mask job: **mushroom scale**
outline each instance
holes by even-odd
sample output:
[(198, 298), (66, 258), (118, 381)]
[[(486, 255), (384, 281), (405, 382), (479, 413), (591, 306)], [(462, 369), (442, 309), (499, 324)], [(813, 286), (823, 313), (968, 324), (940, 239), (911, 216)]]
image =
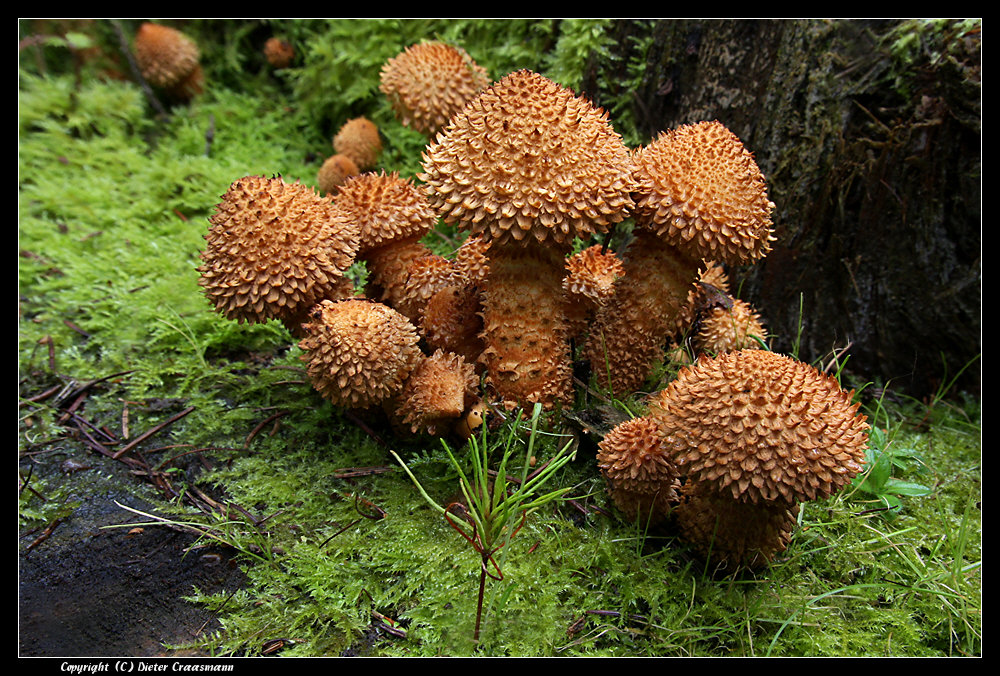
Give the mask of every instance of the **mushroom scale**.
[(572, 398), (570, 358), (562, 286), (565, 258), (575, 237), (587, 238), (624, 219), (633, 203), (629, 192), (635, 187), (629, 150), (607, 121), (607, 114), (582, 97), (534, 72), (521, 69), (504, 77), (467, 104), (424, 151), (422, 175), (429, 199), (445, 222), (457, 224), (489, 244), (489, 270), (483, 294), (485, 350), (483, 356), (489, 382), (501, 399), (520, 404), (539, 401), (548, 408)]
[(767, 350), (747, 349), (713, 357), (703, 356), (693, 365), (683, 368), (669, 386), (651, 398), (648, 415), (658, 423), (673, 462), (687, 478), (741, 502), (783, 502), (789, 504), (828, 497), (848, 484), (863, 469), (868, 427), (865, 415), (858, 415), (859, 403), (852, 403), (853, 391), (843, 391), (836, 380), (807, 364)]
[(207, 245), (201, 256), (199, 285), (221, 315), (240, 322), (259, 323), (272, 319), (281, 320), (295, 333), (300, 317), (321, 299), (341, 297), (345, 290), (343, 273), (353, 262), (358, 246), (359, 232), (356, 225), (337, 213), (329, 197), (320, 197), (313, 189), (298, 183), (287, 183), (279, 177), (246, 176), (232, 183), (209, 220), (211, 225), (205, 237)]
[(677, 500), (680, 487), (679, 475), (670, 458), (658, 425), (653, 419), (646, 417), (636, 417), (619, 424), (607, 433), (598, 445), (597, 463), (607, 483), (608, 492), (617, 507), (629, 521), (654, 525), (664, 520)]
[(596, 320), (585, 352), (595, 373), (605, 374), (610, 363), (610, 387), (615, 394), (624, 395), (639, 389), (655, 364), (663, 355), (663, 347), (674, 326), (704, 258), (732, 265), (757, 260), (770, 249), (772, 204), (768, 198), (764, 178), (752, 156), (733, 133), (719, 122), (703, 122), (667, 132), (634, 153), (637, 184), (634, 237), (624, 253), (625, 274), (617, 284), (615, 296)]

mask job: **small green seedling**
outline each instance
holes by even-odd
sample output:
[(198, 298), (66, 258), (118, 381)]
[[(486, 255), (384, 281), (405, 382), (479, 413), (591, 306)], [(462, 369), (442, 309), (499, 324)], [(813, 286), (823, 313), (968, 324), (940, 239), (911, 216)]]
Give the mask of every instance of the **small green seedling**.
[[(483, 608), (484, 593), (487, 577), (498, 581), (503, 579), (501, 566), (494, 556), (521, 530), (531, 512), (562, 497), (571, 488), (561, 488), (544, 492), (545, 486), (558, 470), (571, 459), (570, 444), (566, 444), (540, 469), (528, 475), (529, 461), (533, 457), (541, 407), (536, 403), (530, 421), (530, 431), (519, 481), (508, 478), (508, 466), (515, 450), (518, 425), (511, 425), (509, 434), (503, 441), (503, 453), (494, 476), (489, 470), (490, 448), (485, 424), (480, 438), (470, 437), (469, 458), (472, 470), (467, 472), (446, 443), (442, 443), (453, 467), (458, 473), (465, 502), (442, 506), (430, 497), (396, 452), (391, 452), (410, 477), (426, 501), (443, 515), (449, 526), (459, 533), (481, 557), (481, 566), (476, 618), (473, 641), (478, 644)], [(518, 418), (516, 410), (511, 419)]]

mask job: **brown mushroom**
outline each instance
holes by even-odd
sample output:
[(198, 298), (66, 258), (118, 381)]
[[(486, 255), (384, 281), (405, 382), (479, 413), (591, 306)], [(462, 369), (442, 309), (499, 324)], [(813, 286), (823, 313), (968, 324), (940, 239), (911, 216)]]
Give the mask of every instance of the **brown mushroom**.
[(322, 194), (336, 194), (341, 186), (348, 178), (358, 175), (360, 171), (356, 164), (348, 156), (338, 152), (326, 159), (317, 172), (317, 187)]
[[(334, 199), (337, 210), (359, 226), (360, 232), (358, 259), (366, 262), (370, 275), (369, 284), (371, 297), (384, 302), (398, 310), (402, 310), (410, 267), (413, 262), (433, 253), (419, 240), (437, 224), (437, 215), (424, 195), (409, 179), (403, 179), (395, 171), (389, 174), (368, 172), (348, 178), (340, 187)], [(418, 322), (418, 317), (407, 314), (408, 319)]]
[(180, 84), (194, 72), (199, 64), (200, 53), (196, 44), (188, 37), (181, 32), (165, 25), (146, 22), (142, 24), (136, 34), (134, 42), (136, 62), (142, 75), (150, 85), (162, 89), (170, 89)]
[(338, 131), (333, 140), (333, 146), (336, 152), (345, 155), (351, 159), (360, 170), (364, 171), (374, 167), (382, 150), (382, 144), (377, 126), (370, 120), (364, 117), (349, 119)]
[(587, 238), (624, 219), (633, 203), (629, 194), (634, 186), (628, 149), (608, 122), (606, 113), (581, 97), (534, 72), (522, 70), (507, 75), (467, 104), (425, 150), (422, 175), (430, 200), (446, 223), (456, 223), (489, 244), (489, 271), (483, 294), (485, 349), (482, 356), (491, 386), (501, 399), (523, 405), (538, 401), (548, 408), (573, 397), (562, 282), (565, 258), (575, 237)]
[(295, 51), (292, 45), (287, 41), (274, 36), (266, 40), (263, 50), (264, 57), (272, 67), (276, 69), (283, 69), (288, 67), (294, 59), (295, 55)]
[(867, 442), (867, 417), (858, 414), (859, 403), (852, 403), (853, 392), (844, 391), (835, 379), (796, 359), (761, 349), (746, 349), (713, 357), (703, 356), (693, 365), (682, 369), (668, 387), (651, 397), (648, 416), (658, 423), (672, 462), (686, 478), (741, 502), (783, 502), (788, 504), (825, 498), (844, 487), (862, 470)]
[(750, 304), (740, 299), (731, 298), (728, 305), (719, 305), (708, 310), (698, 319), (697, 332), (693, 339), (695, 350), (699, 353), (714, 355), (744, 349), (761, 347), (768, 335), (758, 314)]
[(314, 307), (303, 327), (306, 336), (298, 345), (306, 353), (300, 358), (307, 363), (307, 372), (315, 389), (333, 404), (353, 409), (382, 409), (396, 426), (414, 431), (439, 435), (446, 433), (463, 418), (465, 411), (477, 401), (475, 392), (478, 382), (471, 366), (459, 356), (439, 351), (427, 358), (419, 348), (419, 337), (415, 328), (405, 317), (386, 305), (366, 299), (349, 299), (336, 302), (324, 301)]
[(619, 259), (613, 251), (604, 251), (601, 245), (593, 245), (578, 252), (569, 258), (566, 263), (567, 273), (563, 280), (563, 287), (567, 297), (567, 318), (570, 336), (576, 338), (585, 335), (589, 325), (598, 312), (613, 296), (615, 281), (624, 274), (624, 268)]
[(640, 188), (636, 202), (634, 238), (624, 253), (626, 274), (618, 281), (614, 298), (597, 318), (585, 351), (595, 373), (619, 396), (637, 391), (662, 355), (666, 340), (704, 258), (734, 265), (762, 258), (770, 249), (772, 204), (768, 198), (764, 179), (754, 159), (737, 137), (719, 122), (703, 122), (661, 134), (655, 141), (635, 153), (636, 173)]
[(658, 425), (653, 419), (646, 417), (636, 417), (619, 424), (606, 434), (598, 445), (597, 462), (601, 472), (605, 478), (608, 492), (616, 506), (629, 521), (652, 525), (663, 522), (678, 499), (678, 491), (680, 487), (679, 474), (671, 461)]
[(383, 65), (380, 75), (380, 91), (385, 94), (396, 115), (402, 123), (429, 137), (435, 136), (462, 107), (491, 83), (486, 70), (479, 66), (462, 48), (439, 42), (426, 42), (408, 47), (400, 54), (390, 59)]
[(207, 245), (201, 256), (199, 284), (220, 315), (241, 322), (258, 323), (273, 319), (281, 320), (294, 334), (298, 332), (305, 313), (320, 300), (348, 296), (353, 288), (344, 276), (358, 249), (359, 233), (357, 226), (334, 209), (330, 197), (320, 197), (313, 189), (299, 183), (287, 183), (279, 177), (246, 176), (232, 183), (209, 220), (211, 225), (205, 237)]

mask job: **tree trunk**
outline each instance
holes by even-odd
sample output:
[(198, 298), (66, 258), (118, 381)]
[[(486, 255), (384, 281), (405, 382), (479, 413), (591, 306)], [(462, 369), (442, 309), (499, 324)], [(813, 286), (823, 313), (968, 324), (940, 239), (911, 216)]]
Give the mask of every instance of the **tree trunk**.
[[(595, 60), (582, 88), (597, 104), (614, 110), (613, 119), (628, 115), (647, 142), (660, 131), (696, 121), (718, 119), (741, 138), (767, 177), (774, 213), (776, 242), (770, 254), (756, 266), (729, 271), (735, 288), (761, 312), (773, 337), (773, 349), (790, 353), (797, 342), (800, 359), (814, 361), (850, 344), (848, 370), (863, 381), (874, 379), (915, 396), (929, 395), (981, 353), (981, 107), (979, 22), (678, 20), (615, 22), (616, 45), (610, 58)], [(978, 362), (966, 370), (958, 385), (978, 396), (982, 373)]]

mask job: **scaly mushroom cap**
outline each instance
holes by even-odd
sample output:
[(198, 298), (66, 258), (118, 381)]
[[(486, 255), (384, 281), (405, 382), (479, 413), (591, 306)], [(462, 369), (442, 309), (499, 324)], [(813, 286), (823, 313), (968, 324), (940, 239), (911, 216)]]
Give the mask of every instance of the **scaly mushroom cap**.
[(342, 184), (346, 182), (348, 178), (358, 175), (360, 171), (354, 161), (342, 153), (338, 153), (331, 156), (324, 161), (317, 173), (317, 185), (322, 194), (336, 194)]
[(692, 481), (704, 483), (743, 502), (780, 501), (788, 503), (825, 498), (845, 486), (863, 467), (867, 437), (866, 417), (857, 413), (860, 403), (850, 403), (853, 393), (842, 390), (836, 380), (797, 360), (765, 350), (748, 349), (713, 357), (703, 356), (693, 365), (682, 369), (668, 387), (652, 397), (648, 415), (658, 422), (674, 463)]
[(523, 70), (511, 73), (481, 93), (460, 112), (424, 151), (422, 180), (426, 182), (428, 197), (443, 219), (502, 244), (527, 239), (569, 245), (576, 236), (586, 238), (624, 219), (633, 203), (629, 194), (635, 184), (629, 150), (608, 122), (607, 114), (582, 97), (534, 72)]
[(301, 358), (307, 365), (307, 372), (314, 387), (324, 397), (336, 405), (352, 408), (366, 408), (381, 405), (400, 393), (409, 376), (425, 357), (418, 347), (419, 338), (415, 329), (407, 319), (387, 306), (363, 299), (350, 299), (337, 302), (324, 301), (313, 308), (308, 322), (302, 326), (306, 336), (298, 345), (306, 352)]
[(425, 197), (409, 180), (401, 178), (397, 172), (364, 173), (351, 177), (342, 184), (335, 198), (336, 207), (360, 226), (360, 245), (359, 256), (364, 257), (366, 253), (392, 242), (423, 237), (437, 223), (437, 216)]
[(407, 271), (408, 275), (400, 298), (398, 310), (408, 317), (418, 326), (425, 307), (432, 296), (438, 291), (446, 287), (461, 283), (461, 276), (452, 261), (434, 253), (428, 253), (411, 261)]
[(484, 283), (488, 275), (489, 269), (488, 253), (489, 245), (488, 241), (479, 236), (469, 236), (455, 252), (454, 259), (455, 266), (464, 279), (469, 283), (481, 287)]
[(598, 446), (597, 463), (608, 484), (608, 491), (619, 510), (631, 521), (658, 523), (664, 519), (677, 499), (680, 486), (679, 475), (671, 461), (658, 425), (654, 420), (646, 417), (637, 417), (619, 424), (606, 434)]
[(769, 201), (764, 177), (751, 154), (737, 137), (721, 123), (714, 121), (688, 125), (662, 133), (651, 143), (635, 153), (636, 175), (645, 187), (636, 202), (635, 216), (638, 223), (694, 256), (735, 264), (762, 258), (770, 249), (773, 203)]
[(744, 349), (760, 347), (760, 341), (766, 341), (767, 333), (758, 315), (750, 304), (740, 299), (732, 299), (730, 307), (718, 306), (708, 311), (700, 320), (700, 326), (695, 342), (698, 351), (712, 355)]
[(673, 510), (682, 537), (692, 545), (696, 551), (724, 572), (740, 568), (759, 569), (771, 562), (775, 555), (786, 549), (797, 525), (798, 505), (781, 502), (748, 503), (735, 501), (729, 496), (716, 493), (698, 484), (687, 483), (682, 489), (683, 499)]
[(394, 420), (414, 433), (425, 432), (432, 435), (440, 435), (450, 430), (465, 412), (477, 399), (476, 393), (478, 382), (473, 366), (457, 355), (438, 350), (418, 365), (408, 379), (402, 391), (392, 404)]
[(189, 38), (179, 31), (161, 24), (143, 23), (137, 33), (134, 42), (136, 62), (142, 75), (152, 86), (166, 89), (176, 85), (189, 76), (198, 64), (200, 56), (197, 45)]
[(288, 67), (294, 59), (295, 55), (294, 49), (290, 43), (277, 37), (271, 37), (265, 43), (263, 50), (264, 55), (269, 64), (276, 69), (282, 69)]
[(491, 82), (486, 70), (481, 67), (461, 48), (438, 42), (428, 42), (410, 46), (400, 54), (388, 60), (381, 69), (379, 90), (386, 95), (396, 115), (402, 123), (429, 137), (433, 136), (448, 123), (449, 119)]
[(620, 260), (613, 251), (602, 252), (602, 245), (593, 245), (571, 256), (566, 262), (567, 274), (562, 285), (573, 301), (579, 299), (596, 306), (601, 305), (611, 297), (615, 280), (624, 273), (624, 268)]
[(210, 218), (211, 227), (205, 237), (208, 246), (201, 256), (199, 284), (218, 312), (228, 318), (253, 323), (276, 319), (286, 322), (342, 288), (343, 273), (352, 263), (358, 247), (358, 228), (333, 208), (330, 198), (317, 195), (313, 189), (298, 183), (288, 184), (279, 177), (248, 176), (233, 182)]
[(362, 170), (370, 169), (375, 165), (383, 147), (377, 126), (370, 120), (364, 117), (358, 117), (350, 120), (343, 125), (333, 139), (333, 146), (336, 152), (348, 156)]
[(729, 294), (729, 279), (722, 265), (715, 261), (702, 261), (702, 266), (698, 278), (688, 292), (687, 297), (675, 321), (675, 325), (671, 335), (678, 337), (683, 336), (691, 328), (698, 310), (698, 306), (703, 299), (706, 286), (713, 288), (724, 294)]

